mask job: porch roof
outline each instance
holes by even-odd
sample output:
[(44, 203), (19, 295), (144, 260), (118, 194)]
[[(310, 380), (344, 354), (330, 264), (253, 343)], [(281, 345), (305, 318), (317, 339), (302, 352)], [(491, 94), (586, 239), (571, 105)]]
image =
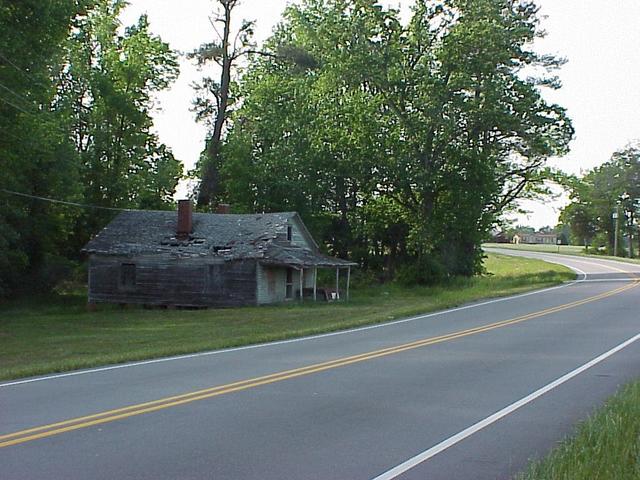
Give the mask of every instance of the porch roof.
[(357, 266), (357, 263), (329, 256), (300, 247), (273, 244), (268, 247), (264, 257), (260, 261), (261, 264), (269, 265), (290, 266), (300, 268), (308, 268), (312, 267), (329, 268)]

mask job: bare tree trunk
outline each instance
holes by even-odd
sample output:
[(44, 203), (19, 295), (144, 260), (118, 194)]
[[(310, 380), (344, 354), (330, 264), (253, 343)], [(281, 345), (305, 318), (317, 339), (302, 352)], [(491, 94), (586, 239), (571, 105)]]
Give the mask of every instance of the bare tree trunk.
[(220, 154), (223, 128), (226, 120), (229, 97), (229, 91), (231, 80), (232, 57), (230, 53), (230, 45), (229, 41), (231, 28), (231, 13), (236, 3), (235, 1), (221, 0), (224, 10), (223, 22), (224, 28), (222, 42), (222, 67), (218, 108), (214, 126), (213, 134), (209, 141), (207, 148), (207, 158), (203, 167), (202, 178), (198, 198), (198, 205), (202, 207), (211, 204), (220, 192), (219, 172), (220, 168)]

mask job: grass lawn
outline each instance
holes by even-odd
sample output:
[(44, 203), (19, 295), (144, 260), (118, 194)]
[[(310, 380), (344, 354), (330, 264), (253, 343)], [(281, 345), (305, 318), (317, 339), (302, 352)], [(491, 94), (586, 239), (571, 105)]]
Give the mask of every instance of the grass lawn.
[(626, 386), (603, 407), (578, 427), (575, 437), (563, 442), (545, 459), (531, 463), (527, 471), (516, 478), (520, 480), (563, 480), (567, 479), (578, 480), (625, 480), (640, 479), (640, 381)]
[(584, 247), (582, 246), (561, 245), (541, 244), (526, 244), (494, 243), (487, 243), (482, 245), (486, 247), (507, 249), (551, 253), (557, 253), (573, 255), (584, 255)]
[(350, 303), (293, 303), (276, 306), (199, 310), (147, 310), (140, 308), (123, 309), (109, 305), (100, 306), (97, 312), (86, 312), (85, 295), (52, 296), (15, 300), (0, 306), (0, 379), (8, 379), (130, 361), (285, 339), (383, 322), (403, 317), (447, 308), (483, 298), (503, 296), (548, 286), (575, 278), (575, 274), (564, 267), (535, 260), (490, 254), (485, 262), (490, 275), (469, 279), (455, 279), (445, 286), (408, 288), (397, 285), (378, 285), (353, 289)]
[(634, 258), (617, 257), (604, 255), (594, 255), (586, 253), (583, 246), (563, 245), (521, 244), (485, 243), (482, 247), (509, 249), (513, 250), (528, 251), (550, 253), (559, 253), (565, 255), (573, 255), (613, 260), (628, 263), (640, 264), (640, 259)]

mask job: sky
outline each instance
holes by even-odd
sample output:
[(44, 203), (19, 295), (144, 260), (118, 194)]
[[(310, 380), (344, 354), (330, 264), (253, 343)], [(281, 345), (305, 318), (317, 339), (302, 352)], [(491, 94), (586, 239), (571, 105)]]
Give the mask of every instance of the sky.
[[(640, 137), (640, 0), (538, 0), (542, 15), (546, 16), (542, 24), (548, 35), (536, 42), (535, 51), (566, 57), (568, 62), (559, 73), (563, 86), (559, 91), (545, 91), (545, 98), (566, 108), (576, 131), (570, 153), (562, 158), (550, 160), (549, 164), (572, 174), (580, 174), (607, 161), (614, 151), (624, 148), (629, 142)], [(181, 61), (181, 75), (172, 88), (158, 95), (158, 110), (154, 114), (155, 128), (161, 139), (188, 168), (192, 168), (204, 147), (206, 127), (196, 123), (190, 108), (193, 95), (191, 84), (206, 75), (217, 77), (216, 70), (199, 70), (183, 57)], [(213, 0), (131, 0), (121, 19), (125, 26), (134, 23), (140, 14), (148, 13), (152, 31), (177, 50), (187, 53), (215, 37), (209, 20), (217, 3)], [(267, 38), (290, 0), (243, 0), (236, 11), (236, 19), (256, 20), (256, 41), (260, 42)], [(527, 202), (522, 205), (531, 213), (515, 218), (516, 222), (536, 227), (556, 224), (559, 212), (567, 199), (561, 198), (540, 202)], [(382, 3), (405, 9), (413, 2), (396, 0)]]

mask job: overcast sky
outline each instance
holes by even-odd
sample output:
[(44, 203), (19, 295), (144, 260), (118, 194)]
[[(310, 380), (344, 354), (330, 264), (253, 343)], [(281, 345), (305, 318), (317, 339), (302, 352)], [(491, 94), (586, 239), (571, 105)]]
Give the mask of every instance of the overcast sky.
[[(560, 91), (548, 92), (546, 98), (567, 108), (576, 130), (570, 154), (561, 159), (555, 159), (550, 162), (568, 172), (577, 174), (607, 161), (614, 151), (623, 147), (632, 140), (640, 137), (640, 0), (537, 0), (546, 18), (543, 25), (549, 35), (537, 43), (536, 50), (542, 53), (551, 53), (568, 58), (569, 62), (559, 73), (564, 86)], [(122, 20), (124, 25), (133, 24), (141, 13), (148, 13), (153, 32), (159, 35), (175, 49), (186, 52), (212, 39), (213, 34), (209, 19), (217, 2), (213, 0), (130, 0), (131, 5), (125, 11)], [(193, 93), (190, 84), (204, 75), (183, 59), (180, 77), (173, 87), (159, 96), (162, 111), (155, 114), (155, 127), (161, 139), (189, 169), (193, 166), (203, 148), (206, 128), (195, 123), (193, 114), (189, 110)], [(268, 37), (288, 2), (284, 0), (243, 0), (235, 17), (256, 20), (256, 40), (261, 41)], [(561, 201), (527, 205), (533, 214), (518, 219), (533, 226), (555, 225)], [(406, 8), (411, 2), (398, 0), (383, 3)]]

